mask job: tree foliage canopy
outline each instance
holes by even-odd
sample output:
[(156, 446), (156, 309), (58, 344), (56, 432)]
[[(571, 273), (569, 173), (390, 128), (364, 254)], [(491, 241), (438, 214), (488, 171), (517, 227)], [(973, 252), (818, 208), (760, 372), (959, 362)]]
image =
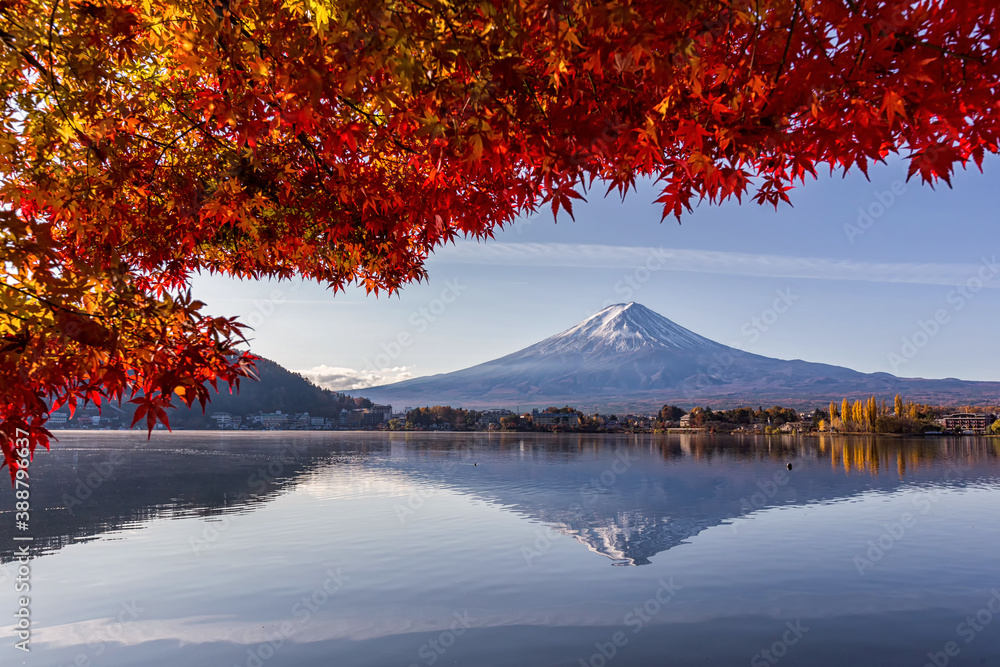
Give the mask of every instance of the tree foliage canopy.
[(235, 384), (252, 372), (252, 357), (240, 350), (241, 326), (232, 319), (207, 316), (186, 289), (194, 271), (245, 278), (302, 276), (337, 289), (356, 282), (373, 291), (392, 290), (424, 276), (423, 262), (434, 247), (460, 235), (489, 236), (496, 227), (543, 207), (566, 212), (594, 186), (623, 195), (643, 176), (659, 179), (664, 216), (680, 216), (700, 199), (716, 203), (735, 196), (778, 206), (794, 183), (823, 169), (864, 171), (893, 152), (905, 153), (912, 174), (931, 184), (998, 147), (998, 10), (994, 0), (617, 0), (609, 2), (578, 0), (187, 0), (0, 0), (0, 176), (0, 259), (0, 407), (6, 462), (16, 468), (9, 444), (18, 428), (28, 432), (33, 445), (47, 442), (46, 413), (65, 402), (133, 399), (150, 428), (172, 400), (205, 402), (209, 383)]

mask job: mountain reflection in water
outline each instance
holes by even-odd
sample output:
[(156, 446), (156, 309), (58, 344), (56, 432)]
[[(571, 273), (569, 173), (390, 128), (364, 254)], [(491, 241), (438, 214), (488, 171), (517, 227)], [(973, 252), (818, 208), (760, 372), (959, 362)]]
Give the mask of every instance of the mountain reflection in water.
[[(151, 442), (135, 434), (97, 432), (65, 435), (49, 452), (40, 452), (32, 469), (32, 525), (37, 555), (163, 517), (206, 517), (245, 512), (333, 469), (363, 465), (475, 497), (541, 523), (621, 565), (639, 565), (713, 526), (740, 521), (751, 513), (773, 507), (829, 502), (869, 492), (888, 493), (903, 487), (933, 484), (960, 487), (997, 481), (999, 440), (982, 438), (776, 437), (728, 437), (695, 435), (540, 435), (536, 434), (202, 433), (155, 434)], [(0, 500), (0, 563), (13, 557), (13, 494), (3, 494)]]
[[(1000, 588), (1000, 518), (1000, 463), (996, 439), (669, 435), (568, 435), (500, 433), (156, 433), (62, 432), (51, 452), (40, 452), (31, 468), (31, 654), (0, 645), (0, 664), (46, 667), (87, 664), (103, 667), (419, 667), (448, 664), (488, 667), (579, 667), (716, 666), (772, 664), (761, 651), (786, 651), (781, 667), (923, 665), (953, 642), (962, 642), (949, 666), (1000, 664), (1000, 616), (967, 642), (957, 625), (986, 607)], [(0, 587), (11, 590), (21, 564), (13, 561), (13, 497), (0, 493)], [(13, 620), (13, 594), (0, 597), (0, 615)], [(794, 645), (779, 645), (791, 626), (804, 633)], [(0, 634), (13, 638), (13, 621), (0, 622)]]

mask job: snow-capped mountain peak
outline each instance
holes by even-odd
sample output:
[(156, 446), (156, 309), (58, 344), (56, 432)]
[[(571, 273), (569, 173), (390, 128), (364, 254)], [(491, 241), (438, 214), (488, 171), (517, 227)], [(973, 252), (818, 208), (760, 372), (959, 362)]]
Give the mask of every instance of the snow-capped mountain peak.
[(936, 396), (955, 404), (984, 402), (1000, 393), (1000, 383), (895, 378), (885, 373), (865, 374), (846, 368), (795, 360), (769, 358), (716, 343), (693, 332), (635, 302), (613, 304), (576, 325), (529, 347), (459, 371), (410, 380), (366, 391), (369, 398), (382, 403), (410, 405), (462, 405), (466, 407), (522, 407), (528, 405), (571, 405), (583, 409), (609, 408), (614, 411), (642, 405), (655, 410), (668, 403), (686, 406), (698, 404), (731, 405), (772, 402), (787, 405), (821, 404), (855, 394)]
[(525, 350), (540, 354), (576, 352), (626, 352), (644, 349), (694, 350), (702, 351), (724, 347), (717, 343), (694, 333), (636, 302), (613, 304), (580, 323)]

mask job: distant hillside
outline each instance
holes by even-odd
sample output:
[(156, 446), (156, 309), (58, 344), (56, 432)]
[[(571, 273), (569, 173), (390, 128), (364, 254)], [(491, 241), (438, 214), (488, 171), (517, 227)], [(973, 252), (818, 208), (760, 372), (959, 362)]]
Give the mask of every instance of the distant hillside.
[[(182, 406), (168, 411), (171, 428), (200, 428), (214, 425), (209, 416), (216, 412), (225, 412), (243, 416), (259, 412), (308, 413), (312, 416), (337, 418), (342, 410), (370, 406), (371, 402), (365, 398), (358, 398), (318, 387), (300, 375), (292, 372), (270, 360), (262, 358), (256, 362), (259, 381), (245, 379), (241, 382), (239, 392), (230, 393), (228, 389), (220, 387), (221, 393), (213, 394), (204, 414), (198, 402), (191, 410)], [(134, 405), (123, 403), (121, 411), (115, 403), (105, 408), (101, 416), (113, 419), (112, 427), (131, 424), (131, 416), (134, 412)], [(78, 418), (98, 414), (92, 407), (78, 412)], [(75, 423), (71, 422), (66, 425), (72, 428)]]
[(255, 363), (260, 381), (242, 380), (238, 393), (231, 393), (226, 389), (213, 396), (203, 415), (199, 404), (190, 410), (182, 408), (169, 411), (171, 426), (190, 428), (208, 424), (209, 416), (215, 412), (227, 412), (237, 415), (245, 415), (259, 412), (308, 413), (312, 416), (336, 418), (344, 408), (367, 407), (372, 403), (366, 399), (355, 399), (350, 396), (318, 387), (300, 375), (292, 372), (270, 360), (262, 358)]

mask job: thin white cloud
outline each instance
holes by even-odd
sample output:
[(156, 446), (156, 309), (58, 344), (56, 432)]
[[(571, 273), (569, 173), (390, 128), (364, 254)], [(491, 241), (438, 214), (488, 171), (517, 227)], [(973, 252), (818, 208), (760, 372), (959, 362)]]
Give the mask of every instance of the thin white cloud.
[[(272, 303), (281, 304), (317, 305), (342, 306), (352, 306), (365, 305), (361, 301), (351, 301), (340, 299), (334, 300), (333, 295), (328, 299), (297, 300), (289, 299), (282, 299), (274, 301)], [(216, 298), (212, 297), (212, 303), (250, 303), (259, 304), (266, 301), (259, 298), (245, 297), (226, 297)]]
[(352, 390), (399, 382), (414, 377), (408, 366), (404, 366), (371, 370), (360, 370), (349, 368), (320, 365), (311, 369), (295, 371), (319, 386), (328, 389), (338, 391)]
[(993, 253), (983, 256), (978, 264), (938, 263), (881, 263), (810, 257), (801, 257), (687, 249), (551, 243), (490, 243), (460, 242), (438, 249), (432, 257), (432, 261), (448, 263), (581, 268), (616, 268), (633, 269), (644, 266), (651, 269), (774, 278), (794, 278), (956, 286), (971, 280), (982, 280), (985, 287), (1000, 287), (1000, 274), (996, 265), (998, 256)]

